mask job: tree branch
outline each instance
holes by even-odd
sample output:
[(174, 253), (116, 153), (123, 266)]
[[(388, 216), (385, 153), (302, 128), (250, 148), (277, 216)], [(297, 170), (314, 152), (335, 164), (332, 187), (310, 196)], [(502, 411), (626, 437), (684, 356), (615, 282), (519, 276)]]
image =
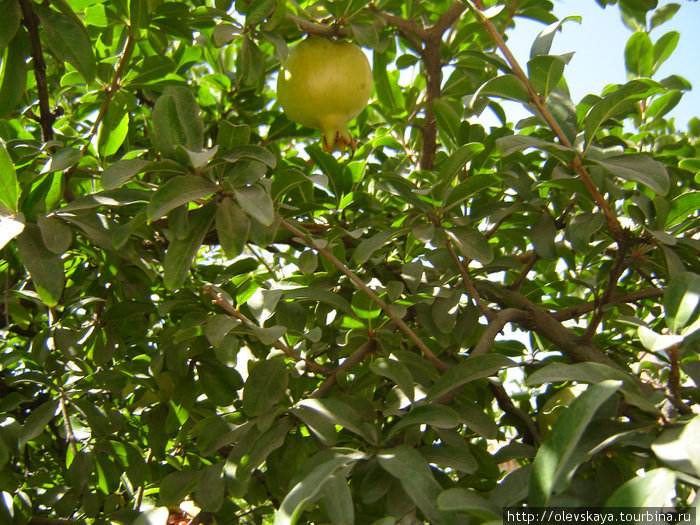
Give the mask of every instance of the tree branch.
[[(664, 289), (650, 289), (631, 293), (626, 295), (610, 297), (606, 304), (614, 304), (635, 302), (640, 300), (658, 298), (663, 297), (664, 293)], [(594, 301), (562, 309), (556, 312), (552, 313), (552, 317), (558, 321), (563, 321), (576, 318), (595, 310), (599, 303)]]
[[(358, 348), (337, 367), (332, 370), (328, 376), (323, 382), (309, 397), (312, 398), (320, 398), (327, 394), (337, 382), (338, 375), (343, 372), (347, 372), (353, 367), (361, 362), (367, 355), (371, 353), (377, 348), (378, 344), (374, 338), (370, 340)], [(389, 323), (385, 328), (391, 328), (395, 329), (396, 327), (393, 323)]]
[[(506, 44), (501, 34), (492, 22), (482, 14), (481, 10), (485, 6), (480, 2), (475, 2), (468, 0), (467, 4), (479, 22), (489, 35), (496, 46), (505, 56), (514, 73), (519, 79), (527, 90), (530, 99), (544, 120), (557, 137), (562, 145), (572, 148), (571, 143), (557, 121), (545, 105), (543, 99), (533, 87), (528, 77)], [(617, 218), (585, 169), (582, 164), (580, 155), (576, 154), (571, 165), (572, 169), (576, 171), (596, 203), (603, 212), (611, 234), (616, 241), (623, 242), (625, 238), (625, 233)]]
[[(212, 285), (206, 285), (203, 290), (212, 297), (212, 303), (217, 305), (244, 324), (249, 327), (258, 327), (256, 324), (232, 305), (227, 302), (222, 295), (215, 290)], [(326, 376), (331, 372), (327, 368), (322, 366), (311, 360), (303, 358), (298, 355), (281, 340), (276, 340), (271, 344), (276, 348), (280, 350), (286, 355), (296, 362), (303, 361), (308, 367), (308, 368), (316, 373)]]
[(516, 321), (522, 324), (530, 320), (530, 315), (525, 311), (515, 308), (506, 308), (498, 313), (490, 322), (479, 340), (470, 353), (470, 356), (482, 355), (489, 351), (495, 339), (507, 323)]
[(391, 312), (389, 306), (372, 291), (368, 286), (329, 251), (297, 228), (286, 221), (281, 221), (280, 226), (286, 229), (296, 236), (308, 247), (316, 251), (324, 257), (352, 281), (357, 286), (367, 294), (369, 298), (377, 304), (385, 313), (418, 347), (426, 358), (434, 364), (439, 370), (444, 371), (449, 368), (446, 364), (442, 362), (403, 320)]
[(488, 320), (493, 320), (496, 316), (495, 312), (488, 308), (474, 286), (472, 281), (465, 266), (454, 251), (451, 241), (448, 239), (445, 245), (448, 252), (455, 263), (462, 277), (464, 286), (469, 294), (474, 300), (479, 308)]
[(44, 143), (54, 139), (53, 124), (57, 116), (50, 111), (49, 102), (48, 88), (46, 76), (46, 65), (44, 60), (39, 32), (39, 23), (38, 18), (33, 9), (31, 0), (19, 0), (25, 25), (28, 31), (30, 41), (32, 58), (37, 86), (38, 99), (40, 112), (39, 122), (42, 130), (42, 136)]
[(529, 437), (531, 444), (538, 446), (543, 442), (536, 424), (527, 412), (515, 406), (504, 387), (501, 384), (489, 379), (489, 386), (494, 395), (499, 406), (504, 412), (513, 416), (523, 424), (523, 429)]

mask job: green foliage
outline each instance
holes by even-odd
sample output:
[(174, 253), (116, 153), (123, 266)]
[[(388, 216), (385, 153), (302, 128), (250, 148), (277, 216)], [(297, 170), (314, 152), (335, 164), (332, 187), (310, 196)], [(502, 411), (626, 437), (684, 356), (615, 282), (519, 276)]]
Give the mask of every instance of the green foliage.
[[(697, 446), (700, 373), (700, 120), (692, 118), (683, 132), (668, 115), (691, 86), (678, 74), (660, 80), (655, 74), (677, 47), (679, 33), (658, 31), (680, 8), (650, 0), (621, 0), (618, 5), (631, 34), (623, 50), (628, 81), (573, 102), (565, 78), (571, 54), (551, 55), (553, 38), (579, 16), (557, 21), (549, 1), (468, 2), (318, 1), (0, 0), (0, 307), (0, 523), (164, 525), (177, 517), (202, 523), (477, 524), (499, 521), (505, 505), (698, 506), (700, 459)], [(372, 55), (374, 90), (368, 106), (351, 125), (359, 147), (349, 155), (328, 154), (318, 146), (318, 133), (291, 123), (274, 99), (275, 76), (288, 51), (307, 32), (350, 38)], [(526, 64), (516, 64), (499, 36), (523, 16), (543, 23)], [(532, 115), (514, 125), (501, 100), (520, 102)], [(483, 117), (492, 112), (500, 123), (486, 128)]]

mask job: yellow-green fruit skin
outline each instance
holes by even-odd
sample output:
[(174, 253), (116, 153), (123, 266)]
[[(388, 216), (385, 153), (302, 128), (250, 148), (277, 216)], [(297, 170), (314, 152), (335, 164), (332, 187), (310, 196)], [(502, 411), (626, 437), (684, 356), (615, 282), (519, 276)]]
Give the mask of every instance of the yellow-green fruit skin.
[(359, 47), (349, 42), (332, 40), (316, 36), (310, 36), (291, 49), (278, 77), (277, 88), (278, 101), (284, 111), (290, 119), (304, 126), (321, 129), (324, 147), (328, 151), (332, 151), (336, 145), (342, 150), (347, 146), (354, 147), (354, 141), (346, 127), (347, 122), (354, 118), (365, 108), (371, 94), (372, 73), (369, 63), (365, 55)]

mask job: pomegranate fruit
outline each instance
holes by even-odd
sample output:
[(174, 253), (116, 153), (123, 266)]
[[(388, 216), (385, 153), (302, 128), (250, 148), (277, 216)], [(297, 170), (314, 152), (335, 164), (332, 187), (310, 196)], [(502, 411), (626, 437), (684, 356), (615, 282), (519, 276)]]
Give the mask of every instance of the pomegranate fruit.
[(332, 40), (317, 36), (309, 36), (290, 50), (289, 54), (279, 73), (277, 85), (277, 94), (280, 105), (290, 119), (304, 126), (321, 129), (324, 150), (330, 152), (337, 146), (343, 153), (346, 147), (355, 148), (355, 141), (347, 128), (347, 122), (356, 117), (365, 108), (371, 92), (372, 72), (366, 56), (358, 46), (346, 41)]

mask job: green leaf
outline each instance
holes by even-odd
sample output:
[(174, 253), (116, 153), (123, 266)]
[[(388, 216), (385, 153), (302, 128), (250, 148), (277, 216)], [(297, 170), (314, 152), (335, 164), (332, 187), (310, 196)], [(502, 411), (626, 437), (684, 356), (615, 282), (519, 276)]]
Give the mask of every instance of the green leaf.
[(355, 521), (354, 505), (352, 495), (345, 476), (340, 474), (336, 474), (331, 476), (323, 485), (323, 495), (325, 502), (325, 506), (329, 517), (333, 525), (352, 525)]
[(587, 390), (574, 400), (570, 406), (561, 413), (539, 449), (533, 463), (532, 480), (529, 493), (529, 502), (532, 507), (543, 507), (547, 505), (553, 490), (563, 490), (564, 476), (569, 467), (569, 460), (574, 452), (583, 434), (599, 407), (616, 392), (622, 385), (622, 381), (606, 380), (598, 384), (589, 386)]
[(63, 291), (65, 280), (63, 263), (60, 256), (49, 251), (44, 244), (39, 227), (34, 224), (27, 224), (23, 232), (17, 237), (16, 245), (25, 267), (29, 273), (42, 301), (48, 306), (52, 307), (58, 304)]
[(557, 257), (555, 242), (555, 238), (558, 232), (550, 213), (546, 210), (540, 214), (537, 222), (531, 228), (530, 236), (536, 252), (541, 257), (546, 260), (553, 260)]
[(11, 42), (20, 26), (21, 16), (19, 2), (16, 0), (0, 0), (0, 11), (3, 15), (0, 19), (0, 53)]
[(58, 407), (58, 400), (50, 400), (41, 404), (31, 411), (22, 427), (20, 438), (20, 447), (42, 434), (47, 425), (55, 417)]
[(14, 213), (18, 211), (18, 201), (20, 189), (13, 163), (6, 149), (4, 144), (0, 141), (0, 202), (10, 211)]
[(534, 58), (539, 55), (549, 55), (553, 41), (553, 40), (557, 32), (566, 21), (573, 20), (581, 23), (582, 17), (573, 15), (575, 16), (568, 16), (551, 24), (539, 33), (532, 45), (530, 53), (530, 59)]
[(218, 362), (212, 362), (205, 361), (197, 364), (197, 374), (203, 390), (208, 399), (218, 406), (230, 406), (237, 398), (237, 392), (242, 386), (242, 378), (236, 369), (225, 366)]
[(89, 83), (95, 79), (96, 65), (92, 42), (90, 36), (80, 20), (77, 16), (55, 11), (45, 4), (32, 6), (40, 21), (47, 38), (45, 40), (49, 48), (58, 59), (70, 63)]
[(285, 394), (289, 379), (284, 359), (280, 357), (261, 361), (252, 368), (246, 381), (243, 391), (243, 410), (249, 416), (259, 416), (279, 402)]
[(445, 523), (441, 514), (437, 507), (437, 498), (442, 491), (441, 487), (435, 479), (428, 464), (418, 451), (407, 445), (400, 445), (392, 449), (380, 451), (377, 456), (380, 466), (401, 482), (402, 487), (431, 523), (438, 525)]
[(168, 86), (156, 102), (152, 112), (152, 118), (155, 137), (155, 144), (165, 157), (176, 159), (176, 146), (181, 146), (191, 151), (201, 151), (203, 147), (203, 124), (200, 114), (200, 109), (194, 96), (188, 88), (181, 86)]
[(38, 217), (37, 221), (41, 234), (44, 245), (52, 252), (56, 254), (62, 254), (68, 250), (72, 241), (72, 230), (65, 222), (53, 216), (49, 217), (43, 215)]
[(614, 157), (610, 157), (598, 160), (588, 157), (587, 161), (598, 165), (602, 167), (612, 174), (626, 180), (634, 181), (643, 184), (659, 195), (665, 195), (669, 192), (670, 182), (669, 175), (664, 165), (646, 154), (631, 154)]
[(500, 520), (500, 509), (497, 508), (481, 495), (474, 491), (458, 487), (454, 487), (441, 492), (437, 499), (437, 503), (440, 510), (445, 511), (457, 511), (476, 516), (484, 520)]
[(567, 227), (567, 237), (571, 243), (574, 250), (580, 253), (587, 251), (591, 237), (605, 225), (605, 219), (603, 213), (582, 213), (574, 216)]
[(217, 207), (215, 221), (219, 243), (227, 257), (233, 258), (241, 254), (245, 247), (248, 237), (250, 229), (250, 220), (243, 210), (239, 207), (233, 199), (226, 197), (217, 203)]
[(191, 468), (185, 468), (182, 470), (172, 472), (163, 478), (160, 483), (158, 500), (160, 504), (167, 506), (177, 506), (195, 489), (197, 478)]
[(496, 143), (499, 150), (503, 156), (507, 156), (519, 151), (529, 148), (536, 148), (547, 152), (566, 163), (570, 162), (574, 155), (574, 150), (570, 148), (551, 142), (527, 135), (510, 135), (496, 139)]
[(439, 377), (439, 378), (429, 389), (426, 396), (426, 401), (432, 401), (438, 399), (455, 388), (458, 388), (469, 382), (489, 376), (506, 367), (515, 366), (514, 362), (503, 355), (497, 354), (487, 354), (483, 355), (466, 357), (458, 364), (449, 369)]
[(516, 75), (508, 74), (496, 77), (489, 80), (479, 87), (472, 99), (472, 104), (476, 101), (479, 95), (493, 96), (525, 103), (529, 103), (530, 101), (527, 89), (520, 79)]
[(676, 486), (676, 474), (671, 470), (664, 468), (659, 468), (644, 473), (642, 476), (636, 477), (626, 482), (611, 495), (606, 502), (605, 507), (631, 507), (635, 508), (652, 507), (661, 507), (665, 505)]
[(217, 512), (221, 507), (224, 501), (225, 495), (225, 483), (223, 473), (224, 462), (219, 462), (204, 468), (196, 486), (195, 493), (195, 502), (203, 511), (212, 512)]
[(275, 516), (274, 525), (294, 525), (306, 507), (314, 500), (328, 480), (340, 470), (363, 458), (363, 454), (358, 452), (350, 453), (337, 452), (333, 458), (318, 465), (312, 470), (300, 481), (293, 486), (282, 502)]
[(70, 168), (79, 162), (82, 157), (82, 152), (79, 150), (74, 148), (64, 147), (66, 148), (61, 148), (55, 151), (43, 171), (47, 173), (52, 173), (66, 170), (66, 169)]
[[(452, 104), (447, 100), (439, 98), (433, 101), (431, 106), (436, 119), (437, 125), (441, 135), (441, 139), (453, 147), (459, 143), (460, 123), (461, 125), (463, 108), (461, 104)], [(459, 106), (458, 109), (454, 106)]]
[(627, 373), (604, 364), (592, 362), (570, 364), (560, 363), (552, 363), (536, 371), (527, 378), (526, 382), (527, 386), (533, 386), (556, 382), (571, 381), (594, 384), (609, 380), (623, 381), (621, 391), (628, 403), (652, 414), (658, 412), (651, 399), (640, 391), (639, 387)]
[(646, 108), (646, 117), (662, 117), (675, 108), (682, 98), (683, 94), (680, 90), (672, 90), (658, 97), (655, 98), (651, 104)]
[[(276, 167), (277, 160), (274, 154), (267, 149), (263, 147), (255, 145), (240, 145), (231, 148), (219, 155), (219, 157), (230, 162), (236, 162), (242, 159), (256, 160), (272, 168)], [(249, 135), (250, 131), (247, 126), (236, 126), (235, 129), (245, 128), (237, 132), (242, 135)], [(232, 136), (230, 140), (235, 140)]]
[(208, 205), (197, 210), (190, 216), (190, 237), (183, 239), (176, 239), (171, 242), (166, 252), (164, 262), (164, 284), (168, 289), (173, 290), (180, 287), (184, 282), (188, 273), (191, 263), (198, 251), (207, 232), (213, 220), (215, 212), (215, 206)]
[(676, 13), (680, 8), (680, 4), (674, 3), (670, 3), (658, 7), (652, 14), (650, 21), (650, 30), (670, 20)]
[(458, 413), (452, 409), (442, 404), (432, 404), (415, 406), (396, 424), (391, 429), (386, 437), (387, 441), (391, 439), (395, 436), (402, 430), (413, 425), (428, 425), (436, 428), (445, 429), (453, 428), (458, 425), (460, 421)]
[[(670, 227), (675, 226), (680, 223), (697, 210), (700, 209), (700, 191), (687, 191), (673, 199), (670, 203), (670, 207), (667, 219), (666, 227)], [(697, 171), (700, 171), (700, 159), (685, 159), (679, 163), (679, 167), (683, 169), (690, 169), (688, 163), (684, 164), (685, 161), (697, 161)]]
[(377, 250), (396, 237), (403, 234), (407, 231), (407, 228), (390, 228), (375, 234), (371, 237), (362, 240), (353, 253), (353, 257), (359, 264), (363, 264), (367, 262)]
[(337, 397), (319, 399), (311, 398), (300, 401), (297, 406), (308, 413), (310, 411), (316, 413), (316, 420), (323, 419), (330, 425), (339, 425), (356, 434), (363, 438), (370, 443), (376, 443), (376, 436), (368, 432), (360, 416), (353, 407), (342, 399)]
[[(5, 50), (0, 44), (0, 57), (1, 61), (0, 68), (0, 119), (11, 113), (21, 101), (26, 89), (27, 81), (27, 70), (26, 59), (29, 53), (28, 39), (24, 29), (20, 29)], [(4, 0), (13, 4), (17, 6), (16, 0)], [(0, 26), (5, 19), (3, 15), (0, 19)], [(2, 12), (2, 6), (0, 6), (0, 12)]]
[(205, 198), (219, 190), (217, 185), (202, 177), (191, 175), (182, 175), (180, 176), (175, 176), (159, 187), (153, 195), (147, 209), (147, 216), (149, 221), (154, 221), (159, 219), (175, 208), (195, 200)]
[(451, 186), (446, 189), (442, 210), (447, 211), (453, 207), (461, 204), (468, 198), (473, 195), (477, 194), (486, 189), (496, 185), (497, 180), (492, 174), (482, 173), (476, 173), (469, 176), (463, 181), (459, 182), (456, 186)]
[(584, 126), (586, 141), (586, 147), (591, 145), (599, 128), (610, 118), (617, 117), (625, 111), (628, 111), (633, 104), (638, 101), (665, 90), (662, 85), (654, 81), (647, 79), (635, 79), (620, 87), (592, 106), (584, 120)]
[(562, 77), (565, 68), (566, 62), (563, 57), (550, 55), (537, 55), (528, 62), (528, 76), (534, 89), (541, 95), (545, 97), (556, 87)]
[(671, 334), (682, 334), (685, 327), (691, 322), (697, 318), (696, 313), (700, 306), (700, 275), (690, 272), (683, 272), (673, 277), (666, 289), (663, 299), (666, 326), (668, 327)]
[(636, 31), (628, 40), (625, 49), (625, 63), (628, 74), (631, 78), (638, 77), (650, 77), (652, 73), (653, 59), (653, 48), (651, 40), (647, 32), (643, 31)]
[(700, 444), (697, 438), (700, 433), (700, 416), (695, 416), (683, 426), (679, 428), (671, 428), (664, 430), (651, 446), (651, 448), (656, 456), (665, 463), (673, 468), (687, 473), (697, 478), (700, 476)]
[(103, 158), (115, 154), (123, 143), (127, 135), (129, 127), (129, 115), (126, 103), (119, 97), (115, 97), (110, 102), (100, 124), (97, 140), (97, 148), (99, 153)]
[(285, 291), (284, 296), (287, 299), (308, 299), (314, 301), (322, 302), (330, 305), (334, 307), (338, 310), (352, 317), (356, 317), (349, 302), (341, 296), (325, 289), (312, 287), (300, 288)]
[(240, 78), (245, 86), (251, 86), (257, 83), (259, 79), (263, 76), (264, 70), (264, 58), (257, 44), (246, 35), (243, 40), (240, 56)]
[(661, 65), (669, 58), (677, 46), (680, 39), (680, 32), (672, 31), (665, 34), (657, 40), (653, 47), (653, 60), (652, 73), (656, 73)]
[(255, 184), (244, 188), (236, 188), (234, 191), (238, 205), (249, 215), (265, 226), (271, 226), (275, 220), (274, 204), (268, 192), (261, 185)]
[(399, 361), (392, 359), (381, 357), (370, 363), (370, 370), (377, 375), (388, 378), (396, 384), (403, 392), (412, 403), (414, 399), (414, 380), (408, 368)]
[(438, 175), (438, 180), (446, 185), (450, 184), (453, 179), (472, 158), (479, 153), (484, 150), (483, 144), (477, 143), (469, 143), (460, 147), (453, 153), (449, 157), (441, 166)]
[(246, 12), (246, 26), (252, 26), (260, 23), (271, 14), (277, 5), (277, 0), (254, 0)]
[(460, 251), (464, 256), (478, 261), (484, 265), (489, 264), (493, 259), (493, 250), (484, 234), (475, 229), (467, 227), (455, 227), (446, 230), (446, 234), (454, 241)]
[(232, 317), (222, 314), (218, 314), (211, 317), (207, 323), (205, 330), (205, 334), (210, 343), (216, 348), (220, 346), (226, 336), (233, 328), (239, 324), (239, 321)]
[(150, 163), (148, 161), (137, 159), (122, 159), (107, 166), (102, 173), (101, 178), (101, 183), (104, 188), (108, 190), (117, 188), (129, 180), (130, 178), (139, 173)]

